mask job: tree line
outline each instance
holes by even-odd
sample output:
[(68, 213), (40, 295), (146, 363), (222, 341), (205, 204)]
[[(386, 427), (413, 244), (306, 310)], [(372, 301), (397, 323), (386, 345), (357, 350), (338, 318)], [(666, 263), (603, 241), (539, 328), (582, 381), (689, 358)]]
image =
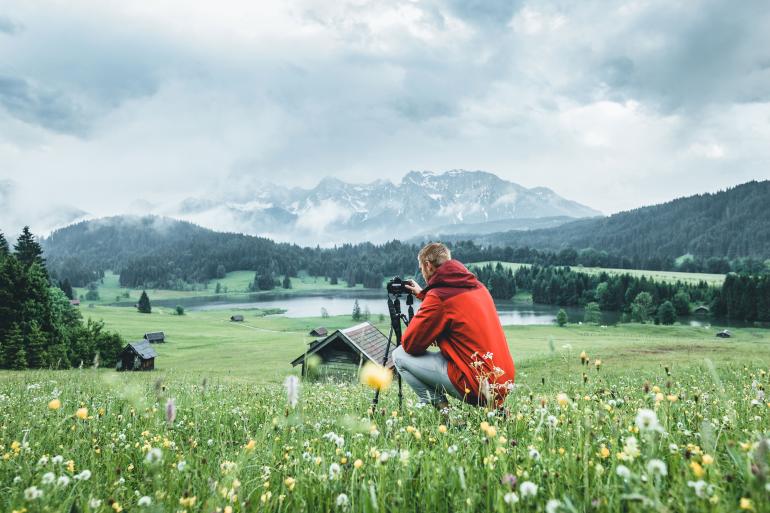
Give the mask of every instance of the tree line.
[(103, 323), (90, 320), (84, 322), (78, 309), (72, 306), (65, 292), (50, 279), (41, 247), (29, 229), (25, 226), (12, 249), (4, 235), (0, 231), (0, 368), (11, 369), (42, 368), (65, 368), (98, 362), (106, 366), (114, 366), (125, 342), (119, 335), (105, 330)]

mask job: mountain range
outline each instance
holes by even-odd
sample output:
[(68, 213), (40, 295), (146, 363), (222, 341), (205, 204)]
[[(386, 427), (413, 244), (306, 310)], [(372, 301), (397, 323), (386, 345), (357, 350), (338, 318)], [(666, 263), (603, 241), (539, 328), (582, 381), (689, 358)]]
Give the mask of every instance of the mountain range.
[(487, 233), (512, 229), (527, 229), (551, 227), (579, 218), (601, 216), (601, 212), (562, 197), (546, 187), (526, 188), (487, 172), (454, 170), (441, 173), (411, 171), (398, 184), (383, 179), (366, 184), (351, 184), (335, 178), (325, 178), (312, 189), (289, 188), (263, 183), (256, 191), (219, 198), (189, 198), (161, 213), (221, 230), (262, 235), (280, 241), (327, 245), (339, 242), (378, 241), (432, 234)]

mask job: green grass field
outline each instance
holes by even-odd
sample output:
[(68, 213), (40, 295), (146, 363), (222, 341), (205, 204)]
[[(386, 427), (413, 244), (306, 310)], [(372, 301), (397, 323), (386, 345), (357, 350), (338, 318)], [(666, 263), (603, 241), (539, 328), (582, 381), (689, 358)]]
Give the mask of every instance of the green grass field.
[[(138, 314), (134, 308), (95, 306), (82, 311), (132, 340), (147, 331), (164, 330), (169, 342), (155, 345), (159, 355), (154, 373), (118, 373), (109, 369), (0, 372), (0, 512), (250, 512), (273, 511), (451, 512), (714, 511), (770, 511), (767, 437), (770, 404), (761, 394), (769, 384), (770, 330), (735, 328), (733, 339), (715, 339), (715, 330), (682, 326), (626, 325), (605, 328), (590, 326), (512, 326), (505, 329), (517, 367), (517, 385), (506, 401), (509, 417), (455, 402), (448, 422), (430, 407), (419, 407), (408, 390), (404, 409), (398, 410), (395, 386), (383, 392), (380, 410), (368, 412), (372, 391), (354, 383), (300, 383), (297, 404), (291, 407), (282, 382), (296, 371), (289, 364), (309, 343), (308, 330), (321, 324), (333, 329), (353, 324), (349, 317), (293, 319), (245, 310), (245, 323), (229, 323), (230, 312), (195, 311), (178, 317), (168, 308), (154, 308), (152, 314)], [(591, 363), (581, 366), (579, 354), (586, 350)]]
[[(582, 272), (593, 275), (605, 272), (611, 275), (626, 274), (637, 277), (645, 276), (658, 281), (674, 283), (678, 281), (686, 283), (696, 284), (702, 281), (715, 286), (721, 286), (725, 279), (725, 275), (719, 274), (697, 273), (690, 273), (667, 271), (604, 268), (594, 267), (572, 266), (571, 269), (577, 272)], [(499, 262), (506, 268), (510, 268), (515, 272), (519, 267), (528, 266), (531, 264), (514, 263), (510, 262)], [(482, 266), (488, 264), (496, 265), (499, 261), (485, 261), (467, 264), (470, 265)]]

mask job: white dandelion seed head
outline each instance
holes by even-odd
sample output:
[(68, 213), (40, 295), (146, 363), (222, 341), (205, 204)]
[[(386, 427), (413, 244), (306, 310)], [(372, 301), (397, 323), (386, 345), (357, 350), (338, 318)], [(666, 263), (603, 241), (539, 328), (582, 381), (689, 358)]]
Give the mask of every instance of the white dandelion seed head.
[(509, 492), (504, 495), (503, 499), (505, 503), (511, 505), (516, 503), (519, 502), (519, 498), (516, 493), (512, 492)]
[(336, 501), (336, 506), (339, 508), (343, 509), (347, 509), (349, 505), (350, 502), (348, 497), (345, 493), (341, 493), (337, 496)]
[(341, 470), (340, 465), (335, 462), (335, 463), (330, 464), (329, 469), (329, 480), (333, 480), (337, 478)]
[(659, 459), (652, 459), (647, 463), (646, 468), (648, 473), (654, 476), (667, 476), (667, 468), (666, 463)]
[(86, 481), (90, 479), (92, 475), (91, 471), (87, 469), (84, 469), (84, 470), (74, 476), (73, 476), (75, 480), (82, 481)]
[(151, 497), (147, 496), (143, 496), (137, 501), (137, 505), (141, 507), (148, 506), (152, 505), (152, 501)]
[(450, 454), (454, 454), (458, 451), (458, 447), (457, 445), (453, 445), (448, 447), (447, 452)]
[(63, 475), (61, 475), (57, 480), (56, 484), (60, 487), (65, 487), (69, 485), (70, 481), (70, 480), (69, 476)]
[(561, 507), (562, 504), (560, 500), (556, 499), (549, 499), (546, 505), (546, 513), (557, 513)]
[(53, 464), (60, 464), (64, 462), (63, 456), (59, 455), (55, 455), (51, 460)]
[(32, 486), (25, 489), (24, 494), (25, 500), (30, 501), (37, 500), (43, 496), (43, 491), (35, 486)]
[(186, 466), (186, 461), (182, 460), (177, 463), (177, 469), (179, 472), (183, 472), (185, 470)]
[(55, 481), (56, 477), (54, 473), (52, 472), (48, 472), (43, 475), (41, 479), (41, 483), (44, 485), (49, 485), (51, 484)]
[(653, 410), (647, 409), (639, 409), (636, 416), (635, 422), (640, 431), (647, 432), (662, 432), (663, 429), (659, 422), (656, 414)]
[(162, 461), (163, 456), (162, 452), (160, 448), (151, 448), (148, 452), (145, 458), (145, 462), (149, 464), (156, 464)]
[(93, 509), (98, 509), (101, 505), (103, 500), (95, 498), (91, 498), (88, 503), (90, 508)]
[(624, 465), (618, 465), (616, 469), (616, 474), (624, 480), (630, 478), (631, 474), (631, 472), (629, 468)]
[(538, 486), (534, 483), (530, 481), (526, 481), (520, 484), (520, 491), (522, 498), (533, 497), (537, 495), (538, 490)]

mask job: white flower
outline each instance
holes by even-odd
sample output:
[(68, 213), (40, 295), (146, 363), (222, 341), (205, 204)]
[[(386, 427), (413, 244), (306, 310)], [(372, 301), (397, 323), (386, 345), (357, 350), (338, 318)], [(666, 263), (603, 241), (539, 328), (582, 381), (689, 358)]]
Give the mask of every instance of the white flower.
[(186, 461), (182, 460), (177, 463), (177, 469), (179, 472), (183, 472), (185, 470), (186, 466)]
[(513, 492), (509, 492), (504, 495), (503, 499), (506, 504), (514, 504), (518, 502), (519, 501), (519, 497)]
[(541, 457), (539, 451), (533, 447), (530, 447), (528, 452), (530, 459), (534, 460), (535, 461), (539, 461)]
[(49, 459), (47, 455), (46, 457), (45, 455), (41, 457), (38, 462), (38, 466), (42, 466), (48, 463)]
[(329, 480), (333, 480), (337, 478), (340, 472), (340, 465), (336, 463), (332, 463), (329, 467)]
[(618, 465), (616, 469), (616, 474), (620, 477), (624, 479), (624, 480), (630, 478), (631, 474), (629, 468), (624, 465)]
[(381, 453), (379, 460), (382, 463), (386, 463), (389, 458), (389, 453), (386, 451), (385, 451)]
[(677, 453), (679, 448), (678, 448), (677, 444), (672, 443), (670, 444), (669, 445), (669, 450), (671, 454)]
[(21, 476), (18, 476), (18, 475), (14, 477), (13, 482), (15, 484), (17, 484), (21, 482), (22, 480)]
[(556, 499), (551, 499), (547, 502), (546, 507), (546, 512), (549, 513), (557, 513), (561, 506), (561, 501)]
[(48, 472), (43, 475), (41, 479), (41, 483), (44, 485), (48, 485), (54, 482), (55, 480), (55, 474), (52, 472)]
[(141, 507), (144, 506), (149, 506), (153, 503), (151, 497), (147, 496), (143, 496), (137, 501), (137, 505)]
[(521, 495), (523, 498), (532, 497), (536, 497), (538, 490), (538, 486), (530, 481), (526, 481), (521, 483), (520, 490)]
[(61, 464), (64, 460), (63, 461), (63, 456), (59, 455), (56, 455), (51, 459), (52, 463), (57, 464)]
[(653, 410), (647, 409), (639, 409), (635, 421), (637, 427), (643, 432), (662, 432), (663, 429), (659, 422), (656, 414)]
[(43, 496), (43, 491), (35, 486), (27, 488), (24, 492), (24, 496), (27, 501), (32, 501), (38, 499)]
[(341, 493), (337, 496), (336, 501), (336, 506), (339, 508), (343, 509), (347, 509), (349, 505), (349, 500), (348, 496), (344, 493)]
[(89, 501), (89, 507), (92, 509), (96, 509), (100, 507), (102, 503), (102, 499), (92, 498)]
[(207, 441), (207, 445), (209, 446), (213, 446), (214, 442), (214, 440), (212, 439), (208, 439)]
[(491, 411), (487, 412), (487, 418), (491, 418), (495, 417), (496, 413), (495, 411)]
[(548, 425), (553, 428), (554, 426), (555, 428), (558, 423), (558, 418), (552, 415), (549, 415), (546, 420), (547, 420)]
[(65, 475), (61, 475), (58, 479), (56, 485), (62, 487), (66, 487), (70, 483), (70, 479), (69, 477)]
[(625, 444), (623, 448), (623, 453), (625, 454), (627, 461), (632, 461), (641, 454), (640, 450), (638, 446), (638, 442), (636, 438), (632, 436), (630, 436), (625, 439)]
[(155, 464), (161, 462), (163, 457), (162, 452), (160, 448), (151, 448), (146, 455), (145, 460), (148, 464)]
[(453, 454), (457, 452), (458, 448), (458, 446), (457, 445), (453, 445), (449, 447), (448, 448), (447, 450), (449, 454)]
[(83, 470), (83, 471), (78, 474), (75, 475), (73, 479), (81, 481), (86, 481), (90, 479), (92, 474), (90, 470), (86, 469)]
[(289, 404), (292, 408), (296, 407), (298, 401), (299, 393), (299, 381), (297, 376), (291, 375), (286, 377), (284, 381), (284, 385), (286, 389), (287, 396), (287, 400)]
[(697, 497), (702, 498), (707, 498), (707, 490), (709, 485), (703, 480), (699, 480), (697, 481), (688, 481), (687, 486), (693, 488), (695, 493)]
[(659, 459), (652, 459), (647, 463), (646, 468), (648, 473), (654, 476), (667, 476), (667, 468), (666, 463)]

